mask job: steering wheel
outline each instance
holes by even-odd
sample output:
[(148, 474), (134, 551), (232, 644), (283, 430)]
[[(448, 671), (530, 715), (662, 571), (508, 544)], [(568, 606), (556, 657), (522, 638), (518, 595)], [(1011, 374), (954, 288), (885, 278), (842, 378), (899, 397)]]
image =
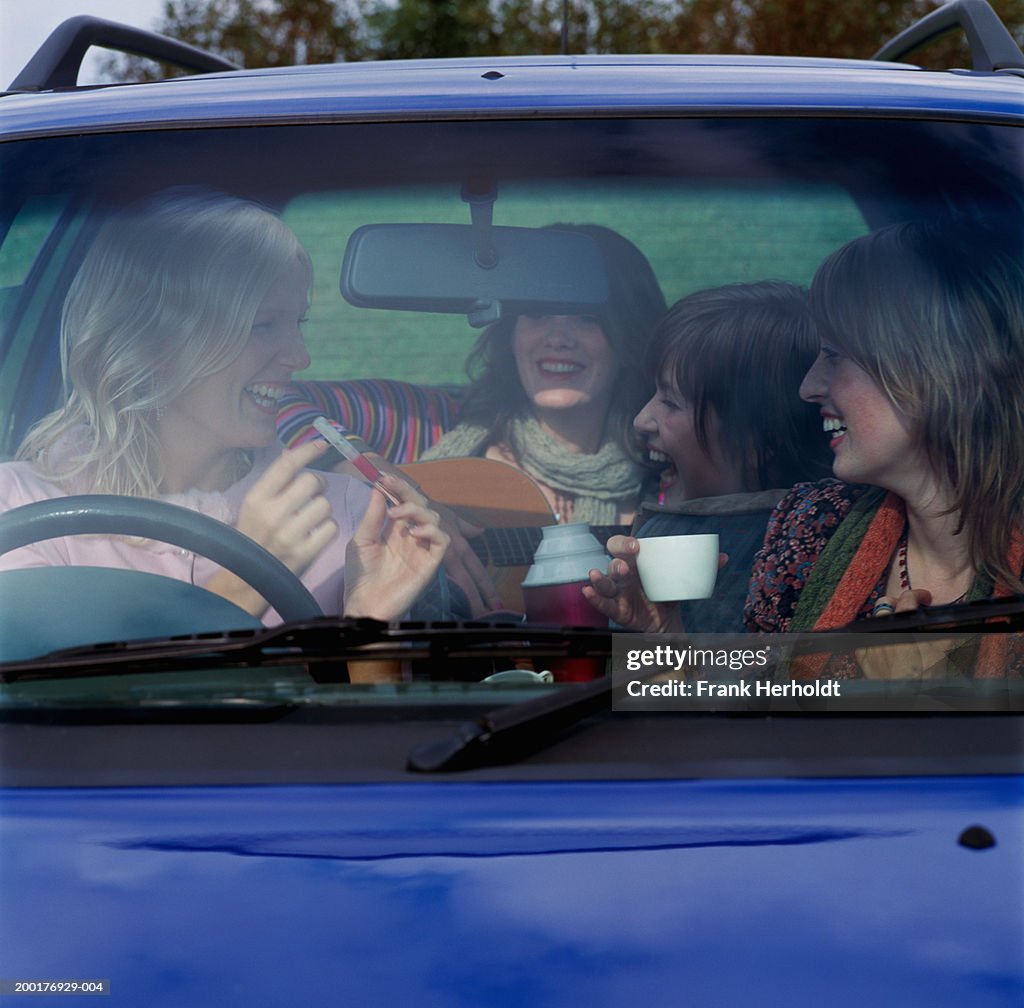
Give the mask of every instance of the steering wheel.
[[(63, 497), (35, 502), (12, 509), (0, 516), (0, 555), (16, 548), (45, 539), (80, 534), (108, 534), (141, 537), (165, 542), (202, 555), (235, 574), (256, 590), (286, 622), (315, 618), (323, 615), (318, 603), (298, 578), (275, 556), (235, 528), (186, 507), (145, 498), (94, 494)], [(203, 589), (197, 589), (197, 602), (211, 594)]]

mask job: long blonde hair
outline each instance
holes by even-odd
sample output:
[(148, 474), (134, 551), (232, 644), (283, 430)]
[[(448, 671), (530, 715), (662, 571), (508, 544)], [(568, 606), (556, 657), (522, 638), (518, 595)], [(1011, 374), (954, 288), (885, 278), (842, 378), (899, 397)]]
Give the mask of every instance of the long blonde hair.
[[(188, 187), (164, 191), (115, 214), (101, 227), (70, 287), (61, 320), (61, 359), (66, 403), (33, 427), (18, 451), (18, 458), (30, 460), (43, 475), (78, 490), (154, 497), (163, 478), (155, 425), (161, 411), (194, 383), (228, 364), (246, 345), (259, 306), (273, 282), (298, 261), (312, 279), (310, 258), (290, 230), (272, 210), (226, 194)], [(73, 459), (53, 448), (73, 435), (77, 440)]]

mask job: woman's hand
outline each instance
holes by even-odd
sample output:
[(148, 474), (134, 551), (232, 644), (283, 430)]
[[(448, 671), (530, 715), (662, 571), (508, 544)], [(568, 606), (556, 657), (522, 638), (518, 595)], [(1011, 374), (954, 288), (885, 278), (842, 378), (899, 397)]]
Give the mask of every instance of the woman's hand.
[[(437, 502), (424, 499), (424, 503), (439, 513), (441, 529), (448, 535), (450, 542), (444, 558), (444, 566), (448, 577), (465, 593), (473, 618), (479, 617), (489, 612), (505, 608), (492, 578), (472, 547), (468, 540), (482, 534), (481, 528), (465, 520), (450, 508)], [(368, 452), (367, 457), (383, 473), (389, 473), (408, 484), (409, 478), (400, 467), (374, 452)], [(332, 471), (345, 473), (358, 479), (363, 478), (350, 462), (344, 461), (334, 466)]]
[(901, 593), (899, 597), (894, 599), (890, 596), (881, 596), (876, 602), (872, 611), (872, 618), (884, 618), (897, 612), (904, 612), (915, 611), (919, 606), (930, 604), (932, 596), (927, 589), (907, 589)]
[[(859, 649), (854, 653), (866, 679), (901, 680), (943, 677), (948, 674), (946, 658), (951, 649), (950, 639), (937, 634), (934, 639)], [(897, 599), (886, 595), (879, 598), (873, 609), (873, 617), (884, 620), (894, 613), (915, 611), (919, 606), (929, 604), (933, 595), (926, 589), (907, 589)]]
[(609, 539), (605, 550), (612, 556), (606, 574), (595, 569), (590, 571), (590, 585), (584, 586), (582, 590), (584, 596), (595, 609), (623, 628), (646, 633), (669, 632), (681, 632), (683, 628), (678, 604), (674, 602), (656, 603), (648, 599), (641, 585), (635, 559), (640, 547), (639, 541), (634, 537), (617, 535)]
[[(320, 475), (306, 468), (326, 451), (327, 443), (319, 440), (285, 450), (267, 469), (245, 496), (241, 505), (237, 528), (277, 557), (296, 575), (301, 575), (337, 534), (338, 527), (332, 516), (330, 504), (324, 494), (324, 480)], [(219, 570), (204, 587), (226, 598), (257, 617), (263, 616), (268, 604), (253, 588), (229, 571)]]
[(448, 507), (431, 501), (431, 506), (439, 513), (441, 528), (449, 537), (449, 546), (445, 554), (444, 564), (447, 575), (466, 595), (473, 617), (477, 618), (487, 613), (505, 608), (489, 573), (471, 546), (469, 539), (482, 534), (482, 528), (465, 520)]
[(344, 614), (392, 621), (401, 616), (428, 585), (443, 561), (450, 537), (440, 528), (440, 516), (428, 507), (426, 500), (404, 481), (386, 473), (381, 483), (402, 502), (388, 510), (383, 494), (375, 489), (363, 519), (348, 545), (346, 557)]
[(284, 451), (249, 490), (242, 503), (237, 528), (279, 558), (295, 575), (301, 575), (337, 534), (338, 527), (332, 516), (330, 504), (324, 494), (325, 482), (322, 476), (306, 468), (322, 454), (328, 445), (322, 441), (315, 441)]

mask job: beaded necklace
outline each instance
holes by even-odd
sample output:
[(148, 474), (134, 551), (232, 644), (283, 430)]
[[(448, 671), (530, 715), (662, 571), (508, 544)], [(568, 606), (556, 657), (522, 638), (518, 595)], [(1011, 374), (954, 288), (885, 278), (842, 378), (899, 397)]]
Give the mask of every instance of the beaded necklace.
[[(909, 574), (907, 559), (908, 547), (908, 535), (905, 529), (900, 539), (897, 554), (897, 567), (901, 591), (909, 591), (912, 587)], [(956, 605), (962, 603), (967, 595), (965, 590), (960, 596), (944, 605)]]

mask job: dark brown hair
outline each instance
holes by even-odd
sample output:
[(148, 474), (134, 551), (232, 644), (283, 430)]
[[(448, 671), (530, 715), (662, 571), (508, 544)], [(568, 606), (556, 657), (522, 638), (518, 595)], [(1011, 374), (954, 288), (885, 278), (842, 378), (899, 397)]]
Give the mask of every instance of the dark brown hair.
[[(639, 458), (638, 443), (631, 420), (649, 394), (642, 364), (647, 343), (656, 323), (666, 309), (664, 296), (648, 260), (634, 244), (615, 231), (598, 225), (555, 224), (550, 227), (586, 234), (596, 242), (608, 274), (609, 302), (596, 316), (616, 356), (617, 376), (605, 430), (627, 453)], [(528, 414), (531, 408), (518, 376), (512, 337), (517, 317), (510, 317), (493, 324), (481, 335), (465, 366), (472, 383), (462, 410), (462, 419), (488, 427), (490, 443), (506, 441), (509, 421)]]
[(811, 287), (811, 305), (823, 335), (863, 368), (912, 423), (936, 473), (950, 487), (960, 528), (968, 537), (972, 560), (979, 571), (1021, 591), (1020, 570), (1011, 570), (1007, 561), (1010, 535), (1024, 531), (1024, 229), (1019, 217), (998, 223), (974, 217), (951, 216), (935, 220), (895, 224), (844, 245), (821, 266)]
[(831, 474), (831, 454), (822, 433), (819, 411), (799, 398), (799, 385), (819, 352), (819, 341), (804, 289), (782, 281), (733, 284), (695, 292), (678, 301), (660, 322), (648, 347), (647, 366), (651, 379), (673, 384), (693, 408), (695, 433), (703, 449), (711, 455), (710, 434), (712, 417), (717, 419), (717, 438), (723, 453), (740, 464), (748, 491), (788, 486), (801, 481), (818, 479)]

